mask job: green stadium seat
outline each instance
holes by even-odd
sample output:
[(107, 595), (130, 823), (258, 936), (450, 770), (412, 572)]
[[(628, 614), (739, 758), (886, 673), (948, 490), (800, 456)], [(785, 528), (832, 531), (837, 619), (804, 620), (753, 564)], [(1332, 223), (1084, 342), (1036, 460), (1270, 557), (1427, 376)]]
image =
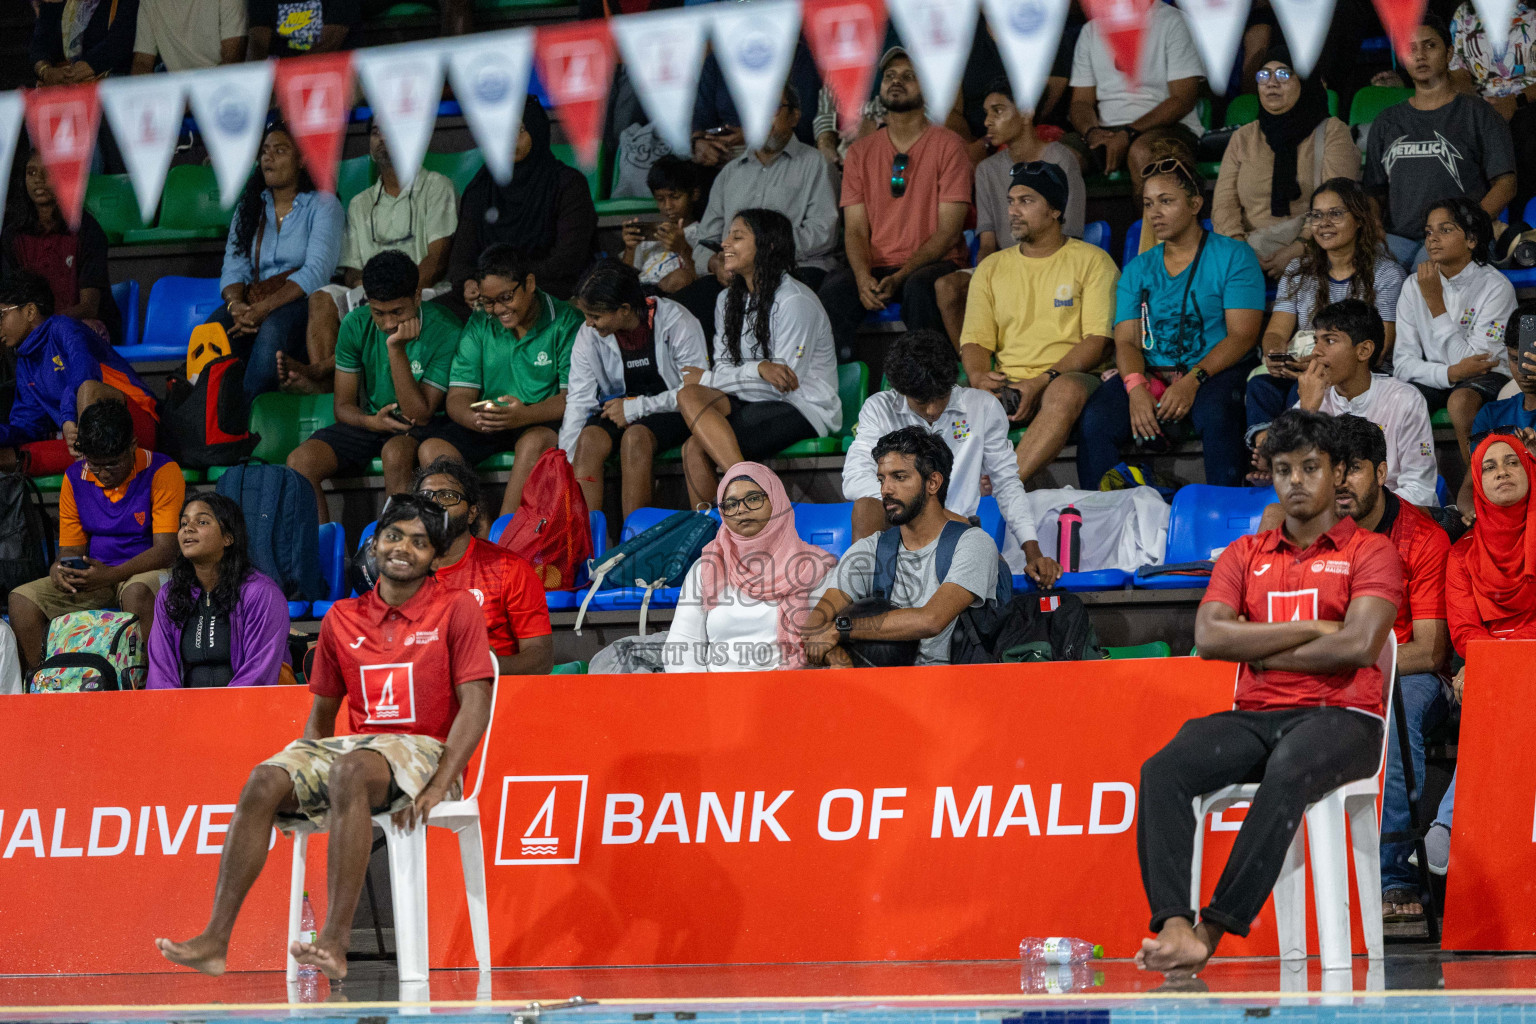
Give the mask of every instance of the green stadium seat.
[(1171, 646), (1167, 643), (1160, 640), (1139, 645), (1122, 647), (1103, 647), (1108, 659), (1165, 658), (1171, 656)]
[(429, 152), (424, 156), (423, 168), (446, 175), (452, 182), (456, 192), (461, 196), (470, 181), (484, 165), (484, 155), (476, 148), (452, 153), (437, 153)]
[(512, 13), (520, 12), (525, 10), (561, 6), (565, 5), (565, 0), (474, 0), (474, 8), (476, 12), (485, 13), (505, 12)]
[(344, 210), (350, 203), (351, 199), (369, 187), (375, 181), (375, 169), (371, 157), (367, 155), (341, 160), (337, 169), (336, 185), (337, 195)]
[(139, 213), (138, 201), (127, 174), (115, 175), (90, 175), (84, 202), (87, 209), (100, 225), (110, 245), (123, 242), (125, 233), (146, 227)]
[(415, 2), (403, 2), (393, 4), (378, 14), (368, 19), (368, 28), (394, 28), (405, 27), (421, 23), (430, 24), (436, 22), (439, 16), (437, 8), (430, 4)]
[[(334, 395), (300, 395), (271, 392), (257, 397), (252, 406), (251, 431), (262, 436), (251, 457), (274, 465), (284, 465), (289, 454), (318, 429), (334, 424)], [(222, 469), (209, 470), (210, 482), (222, 474)]]
[[(599, 167), (584, 171), (589, 187), (589, 192), (594, 202), (603, 199), (606, 194), (601, 171), (602, 160), (600, 155), (599, 162)], [(552, 153), (559, 161), (579, 170), (583, 170), (572, 145), (565, 144), (551, 146)]]
[(1349, 113), (1348, 124), (1352, 126), (1370, 123), (1387, 107), (1406, 101), (1413, 95), (1413, 89), (1408, 87), (1364, 86), (1355, 93)]
[(1433, 413), (1430, 418), (1432, 428), (1436, 429), (1441, 428), (1452, 428), (1452, 423), (1447, 409), (1441, 408)]
[(211, 167), (200, 165), (182, 165), (169, 169), (156, 227), (126, 231), (124, 235), (125, 244), (162, 244), (184, 241), (225, 238), (234, 211), (224, 209), (220, 204), (220, 195), (215, 173)]
[(783, 458), (806, 457), (827, 454), (836, 454), (842, 451), (842, 441), (845, 436), (849, 437), (863, 404), (869, 395), (869, 367), (863, 361), (838, 365), (838, 391), (842, 412), (842, 428), (837, 434), (804, 440), (791, 446), (779, 454)]
[(477, 469), (487, 472), (504, 471), (510, 471), (514, 461), (514, 453), (509, 451), (494, 454), (483, 460), (477, 465)]
[(574, 661), (555, 665), (551, 669), (550, 674), (587, 674), (588, 668), (588, 662), (584, 661)]
[(626, 197), (624, 198), (596, 200), (594, 205), (599, 216), (617, 216), (653, 214), (659, 212), (655, 200), (649, 197)]
[(1251, 93), (1245, 93), (1234, 98), (1228, 105), (1226, 111), (1226, 127), (1235, 128), (1251, 122), (1257, 119), (1260, 109), (1260, 103), (1257, 94)]

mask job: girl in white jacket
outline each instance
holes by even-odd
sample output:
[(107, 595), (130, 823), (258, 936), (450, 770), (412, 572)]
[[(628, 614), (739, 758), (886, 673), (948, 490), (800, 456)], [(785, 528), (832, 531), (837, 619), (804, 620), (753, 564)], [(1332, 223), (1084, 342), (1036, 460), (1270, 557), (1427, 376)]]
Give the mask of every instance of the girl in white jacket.
[(686, 367), (677, 405), (693, 434), (682, 450), (690, 500), (695, 508), (710, 504), (718, 488), (716, 472), (744, 460), (765, 461), (798, 441), (829, 434), (842, 427), (835, 352), (830, 323), (816, 293), (789, 275), (795, 264), (793, 230), (787, 218), (775, 211), (748, 208), (737, 215), (722, 240), (721, 259), (734, 280), (717, 299), (713, 370), (699, 365)]
[(1486, 402), (1494, 401), (1510, 378), (1505, 361), (1504, 333), (1517, 301), (1513, 286), (1490, 262), (1491, 221), (1487, 213), (1468, 198), (1458, 197), (1437, 203), (1426, 213), (1425, 244), (1429, 257), (1404, 283), (1397, 307), (1397, 335), (1392, 357), (1393, 375), (1414, 385), (1424, 394), (1431, 413), (1446, 407), (1455, 430), (1464, 461), (1469, 459), (1469, 440), (1475, 415)]
[(677, 393), (683, 382), (683, 367), (704, 363), (707, 357), (702, 326), (686, 308), (670, 299), (646, 297), (637, 271), (616, 258), (600, 260), (584, 275), (572, 300), (587, 320), (574, 339), (565, 409), (558, 444), (567, 453), (589, 509), (602, 509), (604, 462), (617, 446), (621, 467), (623, 515), (651, 504), (654, 456), (683, 444), (690, 432), (677, 409)]

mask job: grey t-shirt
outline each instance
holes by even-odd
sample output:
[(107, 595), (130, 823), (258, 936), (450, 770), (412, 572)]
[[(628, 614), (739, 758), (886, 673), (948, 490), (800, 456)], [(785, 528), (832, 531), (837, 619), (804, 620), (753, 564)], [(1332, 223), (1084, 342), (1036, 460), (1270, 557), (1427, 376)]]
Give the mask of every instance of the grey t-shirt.
[[(999, 248), (1004, 250), (1018, 241), (1013, 236), (1007, 213), (1008, 193), (1014, 161), (1005, 149), (981, 161), (976, 169), (974, 194), (977, 210), (977, 234), (991, 231), (996, 234)], [(1070, 237), (1082, 238), (1085, 223), (1086, 191), (1079, 162), (1070, 149), (1058, 142), (1047, 143), (1042, 152), (1043, 159), (1060, 167), (1067, 178), (1069, 189), (1067, 205), (1063, 213), (1063, 232)]]
[(1387, 228), (1390, 233), (1410, 239), (1422, 239), (1424, 219), (1432, 202), (1461, 194), (1479, 202), (1488, 191), (1493, 179), (1515, 171), (1513, 140), (1508, 123), (1482, 98), (1460, 94), (1451, 102), (1433, 111), (1420, 111), (1406, 101), (1384, 109), (1370, 127), (1363, 178), (1366, 190), (1387, 195)]
[[(936, 576), (937, 539), (917, 551), (899, 550), (896, 577), (890, 599), (899, 608), (924, 607), (944, 582), (954, 583), (976, 596), (970, 607), (978, 607), (995, 592), (999, 562), (998, 549), (988, 534), (978, 527), (964, 531), (956, 545), (948, 574), (942, 582)], [(838, 564), (830, 586), (857, 601), (873, 596), (878, 533), (852, 544)], [(940, 634), (921, 642), (916, 664), (948, 664), (953, 625), (952, 621)]]

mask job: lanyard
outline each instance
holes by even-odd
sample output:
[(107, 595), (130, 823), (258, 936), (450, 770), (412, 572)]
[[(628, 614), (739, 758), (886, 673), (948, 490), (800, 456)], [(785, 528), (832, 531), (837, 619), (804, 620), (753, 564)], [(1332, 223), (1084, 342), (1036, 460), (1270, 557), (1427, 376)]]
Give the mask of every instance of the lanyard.
[[(1192, 283), (1201, 258), (1208, 233), (1202, 230), (1194, 259), (1185, 270), (1186, 278), (1181, 300), (1179, 315), (1177, 323), (1182, 327), (1187, 309)], [(1150, 288), (1143, 288), (1140, 297), (1140, 306), (1143, 338), (1142, 345), (1144, 351), (1149, 351), (1156, 347), (1156, 342), (1153, 336), (1149, 306)], [(1198, 302), (1196, 308), (1198, 313)]]

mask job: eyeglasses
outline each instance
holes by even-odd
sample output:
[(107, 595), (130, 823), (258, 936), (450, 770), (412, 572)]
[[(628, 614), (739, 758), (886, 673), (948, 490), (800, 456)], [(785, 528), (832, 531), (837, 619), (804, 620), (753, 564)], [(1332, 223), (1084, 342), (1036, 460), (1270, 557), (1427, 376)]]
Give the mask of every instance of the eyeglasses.
[(1273, 80), (1280, 83), (1290, 82), (1296, 76), (1291, 69), (1282, 67), (1275, 69), (1261, 69), (1256, 72), (1255, 77), (1257, 83), (1261, 85)]
[(523, 282), (517, 282), (511, 289), (498, 298), (492, 299), (483, 295), (479, 299), (482, 308), (488, 312), (494, 312), (499, 308), (511, 308), (516, 291), (523, 286)]
[[(408, 217), (405, 233), (397, 237), (381, 238), (377, 224), (377, 216), (383, 196), (383, 185), (380, 181), (378, 197), (370, 211), (369, 216), (370, 235), (376, 247), (389, 247), (414, 238), (414, 207), (410, 200), (411, 192), (407, 190), (406, 197), (406, 206)], [(414, 189), (414, 181), (411, 188)]]
[(21, 305), (12, 305), (0, 307), (0, 317), (11, 311), (21, 308)]
[(907, 153), (897, 153), (893, 159), (890, 183), (891, 196), (898, 199), (903, 197), (907, 186), (906, 173), (910, 158)]
[(93, 475), (99, 477), (106, 473), (123, 469), (131, 465), (136, 453), (134, 447), (117, 456), (104, 460), (94, 460), (88, 457), (84, 459), (85, 469)]
[(1324, 223), (1339, 223), (1349, 216), (1349, 211), (1343, 207), (1335, 207), (1324, 210), (1310, 210), (1305, 215), (1305, 219), (1309, 224), (1316, 225)]
[(443, 508), (451, 508), (457, 506), (465, 500), (464, 496), (460, 491), (449, 489), (434, 490), (428, 489), (421, 489), (416, 492), (417, 497), (430, 501)]
[(760, 491), (753, 491), (739, 499), (727, 498), (717, 506), (724, 515), (735, 515), (742, 509), (753, 511), (761, 509), (767, 500), (767, 495)]

